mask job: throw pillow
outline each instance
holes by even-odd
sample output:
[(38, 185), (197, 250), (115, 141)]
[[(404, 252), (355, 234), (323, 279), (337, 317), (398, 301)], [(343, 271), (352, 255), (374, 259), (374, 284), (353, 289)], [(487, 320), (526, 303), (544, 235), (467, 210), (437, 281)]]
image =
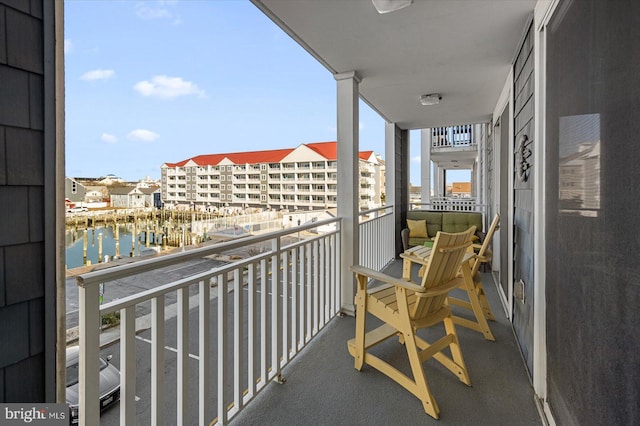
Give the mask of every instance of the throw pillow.
[(426, 220), (407, 220), (407, 225), (409, 229), (409, 236), (411, 237), (424, 238), (428, 237)]

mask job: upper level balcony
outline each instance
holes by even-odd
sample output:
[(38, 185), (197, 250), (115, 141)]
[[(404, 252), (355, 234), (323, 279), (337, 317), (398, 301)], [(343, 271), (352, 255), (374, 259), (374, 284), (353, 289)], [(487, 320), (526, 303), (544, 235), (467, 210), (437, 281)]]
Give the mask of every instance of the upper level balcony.
[(447, 148), (463, 148), (477, 145), (477, 141), (474, 137), (473, 129), (473, 125), (458, 125), (460, 126), (443, 127), (431, 128), (431, 145), (432, 149)]

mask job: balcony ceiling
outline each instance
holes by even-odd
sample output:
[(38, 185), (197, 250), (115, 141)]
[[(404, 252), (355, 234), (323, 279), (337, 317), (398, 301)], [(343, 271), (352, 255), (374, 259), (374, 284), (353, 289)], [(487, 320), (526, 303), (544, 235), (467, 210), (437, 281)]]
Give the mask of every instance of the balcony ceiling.
[[(488, 122), (502, 89), (526, 25), (535, 5), (535, 0), (417, 0), (409, 7), (392, 13), (378, 14), (370, 0), (325, 1), (315, 0), (250, 0), (328, 69), (332, 73), (355, 71), (361, 76), (360, 92), (362, 98), (388, 122), (394, 122), (404, 129), (414, 129), (461, 124)], [(419, 101), (420, 95), (439, 92), (443, 98), (436, 106), (422, 106)]]

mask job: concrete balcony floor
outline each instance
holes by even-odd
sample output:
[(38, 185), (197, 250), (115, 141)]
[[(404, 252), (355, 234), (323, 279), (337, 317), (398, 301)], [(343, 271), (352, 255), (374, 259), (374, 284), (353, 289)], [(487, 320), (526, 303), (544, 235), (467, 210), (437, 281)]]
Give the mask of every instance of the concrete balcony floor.
[[(468, 388), (436, 361), (430, 360), (424, 364), (427, 380), (441, 410), (440, 420), (435, 420), (425, 413), (419, 400), (391, 379), (366, 364), (360, 373), (353, 366), (353, 359), (347, 351), (346, 342), (355, 335), (355, 319), (350, 317), (335, 318), (314, 339), (282, 372), (287, 382), (283, 384), (271, 383), (232, 421), (232, 425), (443, 425), (544, 425), (537, 410), (533, 390), (509, 322), (506, 318), (490, 274), (483, 274), (483, 283), (491, 306), (498, 320), (489, 324), (496, 338), (495, 342), (486, 341), (480, 333), (458, 326), (457, 330), (472, 384)], [(393, 338), (375, 347), (375, 353), (407, 374), (410, 370), (405, 349)], [(420, 333), (427, 341), (435, 341), (444, 329), (437, 327), (433, 330), (424, 330)], [(402, 265), (400, 261), (395, 261), (384, 272), (401, 277)], [(380, 324), (377, 319), (369, 315), (366, 322), (368, 330)]]

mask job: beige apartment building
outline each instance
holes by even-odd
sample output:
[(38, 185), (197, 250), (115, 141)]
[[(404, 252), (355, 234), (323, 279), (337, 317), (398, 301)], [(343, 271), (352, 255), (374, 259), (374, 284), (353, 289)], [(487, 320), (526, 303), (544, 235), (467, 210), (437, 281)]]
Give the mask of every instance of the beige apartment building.
[[(167, 207), (172, 208), (179, 206), (200, 209), (229, 207), (300, 210), (317, 210), (337, 207), (337, 142), (304, 143), (295, 148), (272, 150), (200, 155), (175, 163), (164, 163), (161, 167), (161, 182), (162, 200)], [(359, 152), (359, 207), (364, 210), (380, 206), (383, 184), (382, 179), (384, 166), (382, 160), (371, 151)]]

